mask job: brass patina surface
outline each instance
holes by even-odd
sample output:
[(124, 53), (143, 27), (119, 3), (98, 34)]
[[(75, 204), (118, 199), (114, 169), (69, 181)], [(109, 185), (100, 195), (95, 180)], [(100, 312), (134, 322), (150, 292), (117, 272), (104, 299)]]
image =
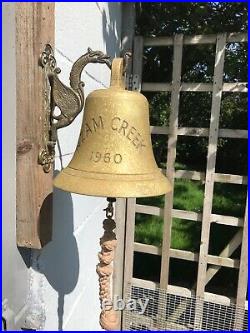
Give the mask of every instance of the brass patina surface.
[[(83, 90), (84, 84), (81, 80), (81, 74), (85, 66), (90, 63), (99, 63), (106, 64), (110, 69), (111, 65), (110, 57), (99, 51), (93, 51), (89, 47), (87, 52), (78, 59), (73, 65), (70, 74), (70, 87), (67, 86), (59, 79), (58, 74), (62, 71), (57, 66), (52, 47), (48, 43), (40, 57), (39, 61), (44, 73), (44, 110), (45, 110), (43, 123), (44, 131), (38, 158), (38, 163), (42, 165), (45, 172), (49, 172), (54, 162), (55, 151), (55, 147), (57, 136), (57, 129), (69, 126), (82, 110), (84, 103), (84, 92)], [(55, 108), (58, 107), (60, 111), (59, 115), (55, 115)]]
[(54, 180), (54, 185), (66, 191), (89, 195), (111, 197), (143, 197), (160, 195), (170, 191), (171, 187), (169, 182), (156, 165), (152, 149), (149, 120), (149, 106), (146, 98), (138, 92), (125, 90), (123, 71), (123, 58), (117, 58), (112, 61), (111, 82), (110, 88), (93, 91), (87, 98), (81, 131), (76, 151), (70, 163)]

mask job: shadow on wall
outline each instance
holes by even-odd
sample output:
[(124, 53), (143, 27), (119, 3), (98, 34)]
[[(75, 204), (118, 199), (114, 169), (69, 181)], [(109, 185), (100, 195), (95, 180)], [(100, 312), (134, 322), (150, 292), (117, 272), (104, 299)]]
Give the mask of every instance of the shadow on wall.
[[(77, 283), (79, 275), (79, 256), (76, 239), (73, 234), (74, 229), (73, 224), (73, 206), (71, 194), (54, 188), (53, 207), (54, 207), (53, 214), (53, 228), (52, 241), (43, 248), (39, 257), (40, 267), (40, 273), (44, 274), (53, 289), (58, 292), (58, 330), (62, 331), (63, 329), (64, 299), (65, 295), (71, 293), (74, 289)], [(60, 172), (55, 171), (54, 175), (56, 175)]]
[[(119, 17), (120, 9), (120, 8), (116, 2), (109, 2), (107, 3), (109, 15), (109, 22), (108, 24), (107, 15), (105, 11), (106, 10), (102, 10), (103, 39), (106, 44), (106, 53), (112, 58), (120, 55), (120, 51), (121, 37), (120, 32), (121, 30), (118, 24), (121, 24), (121, 19), (120, 22), (116, 19)], [(96, 3), (99, 9), (100, 10), (99, 4), (97, 3)]]

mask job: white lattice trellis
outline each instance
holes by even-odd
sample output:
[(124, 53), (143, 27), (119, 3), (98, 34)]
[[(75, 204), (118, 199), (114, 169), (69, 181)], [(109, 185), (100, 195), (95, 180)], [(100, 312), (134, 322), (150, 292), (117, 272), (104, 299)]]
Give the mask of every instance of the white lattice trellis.
[[(166, 195), (164, 208), (137, 204), (135, 199), (128, 199), (127, 204), (124, 279), (124, 296), (127, 292), (127, 286), (131, 285), (138, 288), (160, 288), (175, 296), (188, 298), (195, 297), (195, 304), (192, 309), (193, 323), (193, 329), (204, 329), (204, 317), (206, 313), (207, 302), (220, 304), (222, 313), (225, 306), (234, 306), (233, 325), (229, 327), (241, 330), (244, 326), (244, 310), (246, 305), (247, 279), (247, 229), (247, 202), (244, 218), (212, 214), (213, 191), (215, 182), (235, 184), (247, 184), (247, 177), (238, 175), (215, 173), (218, 138), (248, 139), (247, 130), (235, 129), (219, 129), (221, 96), (223, 92), (240, 92), (244, 93), (248, 91), (246, 82), (224, 83), (223, 78), (225, 50), (227, 43), (242, 43), (247, 42), (247, 34), (241, 33), (223, 33), (215, 35), (206, 35), (192, 36), (176, 35), (172, 37), (159, 37), (151, 38), (135, 37), (133, 59), (133, 76), (139, 84), (134, 85), (134, 89), (153, 92), (166, 91), (171, 92), (171, 110), (169, 127), (159, 126), (151, 126), (151, 134), (168, 135), (168, 146), (166, 170), (163, 170), (173, 185), (176, 178), (205, 181), (205, 189), (202, 213), (173, 209), (173, 192)], [(216, 44), (216, 50), (213, 83), (189, 83), (181, 82), (181, 72), (183, 45), (196, 45), (199, 44)], [(212, 92), (212, 100), (210, 128), (203, 128), (178, 127), (178, 122), (180, 91), (197, 92)], [(173, 46), (173, 70), (171, 83), (157, 83), (141, 82), (142, 70), (143, 47)], [(206, 172), (199, 172), (192, 170), (175, 170), (176, 151), (178, 136), (208, 137), (208, 148)], [(180, 218), (193, 221), (201, 222), (201, 245), (198, 253), (171, 248), (171, 234), (172, 218)], [(164, 217), (163, 243), (161, 248), (156, 246), (138, 243), (134, 242), (135, 220), (135, 213), (138, 213)], [(191, 289), (170, 285), (168, 281), (169, 263), (170, 258), (176, 258), (189, 261), (198, 262), (198, 272), (197, 281)], [(221, 267), (229, 267), (239, 270), (238, 288), (236, 299), (205, 292), (205, 286), (217, 273)], [(162, 256), (160, 284), (146, 280), (133, 278), (133, 256), (135, 251)], [(217, 223), (233, 227), (240, 227), (238, 231), (217, 257), (208, 253), (211, 223)], [(242, 243), (240, 260), (229, 257)], [(122, 321), (125, 328), (128, 317)], [(142, 328), (143, 324), (144, 316), (141, 320)]]

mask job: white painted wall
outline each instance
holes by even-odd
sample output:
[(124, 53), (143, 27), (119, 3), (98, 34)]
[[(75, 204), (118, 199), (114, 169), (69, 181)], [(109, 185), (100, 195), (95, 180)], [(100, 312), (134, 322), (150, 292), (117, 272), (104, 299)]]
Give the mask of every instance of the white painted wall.
[(2, 238), (3, 243), (2, 246), (3, 251), (2, 256), (3, 279), (2, 290), (2, 300), (8, 300), (8, 307), (16, 314), (20, 312), (25, 303), (28, 286), (28, 270), (16, 246), (16, 236), (15, 232), (16, 228), (16, 187), (15, 183), (16, 175), (16, 139), (15, 135), (16, 129), (16, 65), (15, 38), (15, 7), (14, 3), (2, 3), (2, 39), (2, 48), (3, 88), (2, 119), (3, 123), (2, 130), (2, 138), (4, 143), (2, 147), (3, 151), (3, 160), (2, 158), (3, 168), (2, 178), (3, 184), (3, 191)]
[[(103, 233), (102, 224), (106, 202), (103, 198), (87, 197), (55, 190), (54, 194), (53, 239), (41, 252), (33, 252), (33, 267), (31, 271), (31, 280), (32, 288), (29, 298), (29, 308), (30, 314), (28, 320), (31, 326), (40, 326), (45, 330), (70, 330), (74, 331), (93, 330), (100, 330), (99, 321), (100, 307), (98, 293), (99, 289), (98, 282), (98, 277), (95, 270), (98, 262), (97, 255), (99, 248), (99, 240)], [(69, 75), (73, 62), (86, 52), (88, 47), (105, 52), (112, 56), (119, 55), (121, 26), (121, 4), (104, 2), (61, 3), (56, 2), (55, 18), (56, 26), (55, 41), (57, 65), (62, 69), (60, 76), (64, 83), (69, 84)], [(68, 164), (72, 157), (77, 143), (83, 114), (80, 114), (72, 125), (59, 131), (59, 142), (61, 153), (61, 159), (58, 148), (56, 153), (55, 174)], [(90, 64), (83, 73), (82, 79), (85, 83), (85, 95), (94, 90), (109, 87), (110, 70), (104, 65)]]

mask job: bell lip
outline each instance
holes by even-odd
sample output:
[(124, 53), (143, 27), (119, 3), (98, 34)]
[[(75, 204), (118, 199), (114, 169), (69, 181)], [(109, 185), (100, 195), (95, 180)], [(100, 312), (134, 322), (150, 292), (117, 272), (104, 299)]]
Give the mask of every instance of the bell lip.
[[(138, 179), (140, 175), (130, 175), (131, 180), (130, 181), (122, 179), (123, 177), (129, 175), (116, 175), (115, 179), (112, 179), (112, 175), (97, 179), (88, 176), (89, 172), (78, 171), (81, 175), (74, 175), (67, 173), (67, 168), (63, 170), (54, 178), (53, 183), (55, 187), (65, 191), (83, 195), (102, 197), (129, 198), (158, 196), (165, 194), (173, 190), (169, 181), (160, 171), (153, 174), (148, 174), (149, 178), (147, 179)], [(130, 186), (133, 181), (134, 187)]]

